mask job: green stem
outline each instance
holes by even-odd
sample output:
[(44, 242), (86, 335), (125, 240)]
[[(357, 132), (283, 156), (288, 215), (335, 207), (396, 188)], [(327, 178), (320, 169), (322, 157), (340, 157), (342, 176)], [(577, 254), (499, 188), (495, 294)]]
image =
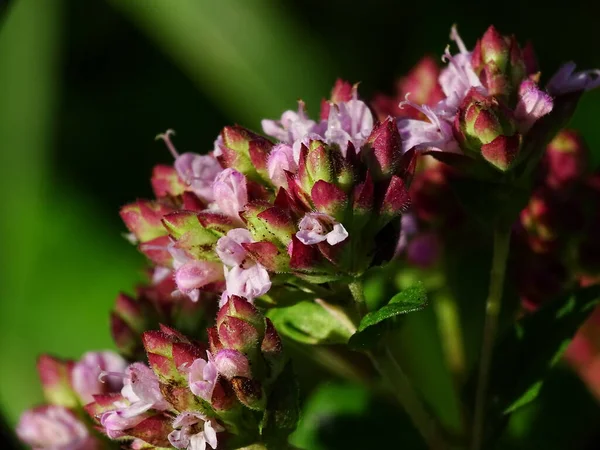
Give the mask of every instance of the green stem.
[(379, 351), (373, 352), (370, 355), (374, 365), (392, 389), (393, 393), (409, 415), (415, 427), (420, 433), (431, 449), (442, 450), (446, 448), (445, 444), (439, 435), (436, 424), (427, 411), (419, 396), (412, 386), (409, 379), (396, 360), (390, 351), (388, 347), (383, 347)]
[(499, 313), (501, 308), (502, 293), (504, 284), (505, 272), (510, 242), (510, 227), (504, 227), (497, 225), (494, 232), (494, 240), (493, 257), (490, 278), (489, 293), (486, 305), (486, 313), (477, 387), (473, 428), (472, 450), (481, 450), (483, 441), (485, 420), (486, 399), (488, 387), (489, 372), (492, 360), (493, 346), (497, 329)]
[(449, 369), (459, 385), (462, 383), (464, 376), (466, 367), (462, 331), (460, 323), (460, 316), (457, 303), (454, 297), (444, 290), (439, 293), (434, 302), (435, 310), (438, 321), (438, 325), (442, 341), (442, 346)]

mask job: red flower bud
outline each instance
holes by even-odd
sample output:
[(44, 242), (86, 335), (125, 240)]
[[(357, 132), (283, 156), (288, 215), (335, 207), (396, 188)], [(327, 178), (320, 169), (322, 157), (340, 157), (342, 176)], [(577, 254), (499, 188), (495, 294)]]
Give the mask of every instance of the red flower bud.
[(388, 119), (376, 125), (361, 150), (360, 156), (367, 165), (375, 181), (389, 178), (396, 173), (402, 154), (402, 146), (400, 134), (393, 118)]
[(547, 170), (547, 183), (551, 188), (560, 189), (570, 187), (576, 182), (582, 180), (589, 165), (589, 150), (578, 133), (572, 130), (562, 130), (550, 143), (547, 148), (544, 158), (544, 162)]
[(73, 363), (72, 361), (65, 361), (46, 355), (41, 355), (37, 362), (37, 368), (40, 378), (45, 398), (50, 404), (68, 407), (74, 407), (78, 403), (77, 398), (71, 386), (70, 380)]

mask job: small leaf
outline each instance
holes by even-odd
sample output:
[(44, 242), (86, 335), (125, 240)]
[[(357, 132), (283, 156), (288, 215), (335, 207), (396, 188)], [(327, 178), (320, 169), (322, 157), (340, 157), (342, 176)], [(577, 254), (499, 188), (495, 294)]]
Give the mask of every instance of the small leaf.
[(272, 309), (267, 314), (279, 332), (284, 335), (299, 342), (306, 344), (346, 344), (351, 335), (351, 331), (337, 320), (325, 309), (320, 305), (314, 302), (308, 301), (302, 301), (292, 306)]
[[(514, 325), (502, 338), (494, 349), (495, 358), (490, 371), (488, 416), (490, 424), (495, 422), (496, 427), (487, 431), (491, 433), (500, 432), (498, 424), (506, 424), (505, 416), (512, 413), (535, 399), (540, 391), (547, 373), (560, 359), (577, 330), (593, 310), (600, 300), (600, 285), (575, 290), (554, 301), (536, 313), (526, 317)], [(476, 385), (476, 372), (467, 385), (469, 400), (473, 401)]]
[(357, 331), (351, 338), (349, 342), (350, 347), (359, 350), (363, 350), (368, 348), (374, 346), (379, 339), (387, 329), (384, 325), (387, 325), (390, 320), (398, 316), (412, 312), (419, 311), (425, 308), (427, 304), (427, 294), (422, 283), (417, 284), (395, 295), (387, 304), (378, 310), (367, 314), (362, 320)]

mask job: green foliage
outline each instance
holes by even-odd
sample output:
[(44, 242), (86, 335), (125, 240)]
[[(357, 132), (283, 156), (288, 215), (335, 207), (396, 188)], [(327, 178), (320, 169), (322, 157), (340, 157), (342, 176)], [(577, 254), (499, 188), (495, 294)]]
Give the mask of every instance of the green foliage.
[(346, 344), (351, 334), (350, 330), (338, 321), (333, 315), (320, 305), (314, 302), (306, 301), (302, 301), (292, 306), (280, 308), (275, 308), (268, 311), (267, 315), (272, 321), (278, 331), (284, 335), (299, 342), (306, 344)]
[(388, 304), (375, 311), (371, 312), (364, 316), (359, 325), (357, 332), (350, 338), (349, 345), (353, 348), (359, 350), (365, 350), (376, 345), (379, 340), (387, 329), (388, 324), (398, 316), (424, 309), (427, 305), (427, 294), (422, 283), (419, 283), (393, 296)]
[[(494, 351), (495, 358), (490, 371), (488, 418), (491, 427), (489, 431), (491, 437), (506, 423), (506, 416), (533, 401), (539, 393), (549, 369), (557, 363), (578, 328), (586, 319), (600, 300), (600, 286), (578, 289), (551, 303), (536, 313), (526, 317), (510, 328), (499, 341)], [(467, 397), (471, 402), (474, 397), (476, 377), (475, 373), (467, 387)]]

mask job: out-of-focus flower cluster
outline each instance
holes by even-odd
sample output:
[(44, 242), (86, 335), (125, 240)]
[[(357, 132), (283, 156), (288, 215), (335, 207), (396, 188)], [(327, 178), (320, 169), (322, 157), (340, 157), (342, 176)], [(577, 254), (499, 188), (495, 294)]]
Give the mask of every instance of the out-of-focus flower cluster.
[[(136, 449), (171, 448), (195, 450), (208, 448), (234, 448), (262, 441), (266, 429), (274, 426), (273, 407), (269, 400), (272, 392), (286, 386), (294, 387), (294, 380), (287, 368), (280, 338), (271, 322), (245, 299), (232, 296), (219, 311), (215, 326), (208, 329), (209, 343), (205, 344), (190, 339), (172, 328), (161, 325), (160, 330), (143, 332), (142, 339), (149, 363), (139, 362), (128, 363), (120, 356), (111, 352), (88, 353), (79, 361), (63, 361), (47, 356), (40, 357), (38, 368), (48, 404), (26, 412), (22, 417), (17, 430), (19, 437), (34, 448), (64, 450), (79, 450), (112, 448), (106, 438), (119, 441), (122, 447)], [(286, 412), (290, 414), (296, 406), (293, 395)]]

